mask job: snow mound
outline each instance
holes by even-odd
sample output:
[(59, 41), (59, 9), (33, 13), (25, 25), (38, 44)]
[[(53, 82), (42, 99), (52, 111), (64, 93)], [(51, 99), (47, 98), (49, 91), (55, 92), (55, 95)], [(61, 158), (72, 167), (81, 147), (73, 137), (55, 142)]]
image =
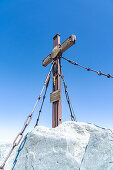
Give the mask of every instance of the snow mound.
[[(12, 146), (12, 144), (10, 143), (2, 143), (1, 141), (0, 146), (0, 166), (1, 166), (3, 162), (10, 150)], [(13, 160), (14, 160), (16, 153), (17, 149), (15, 149), (7, 163), (5, 167), (5, 170), (11, 170)]]
[[(90, 124), (79, 122), (65, 122), (56, 128), (52, 129), (52, 128), (41, 127), (37, 127), (31, 132), (27, 134), (20, 147), (14, 160), (14, 154), (13, 156), (14, 162), (13, 160), (12, 168), (11, 166), (12, 158), (9, 162), (6, 169), (9, 170), (46, 170), (113, 170), (113, 132), (111, 129), (107, 129), (103, 128)], [(2, 149), (0, 149), (0, 162), (1, 158)]]

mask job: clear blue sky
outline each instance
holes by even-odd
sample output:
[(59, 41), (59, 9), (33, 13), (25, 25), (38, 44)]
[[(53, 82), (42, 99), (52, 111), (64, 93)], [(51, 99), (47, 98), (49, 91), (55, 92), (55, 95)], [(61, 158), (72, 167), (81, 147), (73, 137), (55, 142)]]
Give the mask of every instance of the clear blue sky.
[[(78, 62), (83, 65), (88, 66), (94, 69), (101, 70), (105, 73), (109, 73), (113, 75), (113, 0), (64, 0), (59, 0), (55, 1), (51, 0), (46, 1), (42, 0), (1, 0), (0, 3), (0, 141), (12, 140), (21, 129), (28, 114), (30, 113), (41, 90), (45, 77), (49, 70), (51, 65), (48, 65), (45, 69), (42, 65), (42, 61), (51, 51), (53, 47), (53, 36), (57, 33), (61, 33), (61, 43), (73, 33), (77, 36), (77, 43), (75, 45), (65, 52), (64, 56)], [(78, 121), (90, 122), (102, 126), (113, 128), (113, 79), (108, 79), (105, 77), (100, 77), (95, 73), (86, 71), (70, 64), (62, 60), (62, 67), (70, 96), (72, 105), (73, 105)], [(49, 96), (52, 89), (52, 80), (50, 84), (40, 120), (40, 125), (51, 127), (51, 119), (52, 115), (51, 110), (52, 106), (49, 102)], [(62, 95), (63, 121), (70, 120), (70, 115), (64, 94), (64, 89), (62, 89)], [(35, 113), (34, 114), (32, 122), (28, 130), (32, 129), (35, 123), (41, 102), (40, 102)]]

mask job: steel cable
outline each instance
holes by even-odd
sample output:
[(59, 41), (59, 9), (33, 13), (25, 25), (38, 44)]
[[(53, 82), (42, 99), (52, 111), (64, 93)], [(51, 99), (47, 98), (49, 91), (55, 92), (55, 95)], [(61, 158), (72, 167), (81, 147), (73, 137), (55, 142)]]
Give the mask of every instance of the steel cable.
[(88, 67), (83, 66), (72, 60), (70, 60), (62, 56), (60, 57), (72, 64), (78, 66), (87, 70), (88, 71), (92, 71), (96, 73), (100, 76), (102, 75), (107, 77), (108, 78), (113, 78), (113, 76), (110, 74), (105, 74), (100, 71), (94, 70)]
[(46, 94), (50, 80), (50, 76), (49, 79), (46, 85), (45, 93), (44, 94), (41, 106), (39, 112), (38, 117), (36, 122), (35, 127), (38, 126), (38, 121), (39, 123), (40, 116), (45, 99), (46, 95)]
[(24, 132), (27, 127), (30, 123), (32, 118), (32, 116), (36, 107), (38, 103), (41, 98), (41, 96), (46, 85), (50, 79), (51, 72), (53, 67), (53, 62), (50, 70), (45, 80), (44, 85), (39, 96), (38, 97), (38, 98), (33, 108), (31, 113), (30, 113), (25, 121), (23, 129), (21, 131), (16, 137), (13, 143), (13, 145), (11, 149), (5, 159), (3, 163), (0, 167), (1, 170), (4, 170), (5, 165), (7, 161), (12, 153), (15, 147), (18, 146), (21, 141), (23, 137)]
[(65, 90), (66, 99), (68, 104), (71, 115), (71, 119), (72, 121), (76, 121), (76, 117), (74, 113), (72, 105), (70, 101), (69, 94), (67, 88), (67, 86), (64, 79), (64, 76), (61, 69), (61, 78), (62, 78)]

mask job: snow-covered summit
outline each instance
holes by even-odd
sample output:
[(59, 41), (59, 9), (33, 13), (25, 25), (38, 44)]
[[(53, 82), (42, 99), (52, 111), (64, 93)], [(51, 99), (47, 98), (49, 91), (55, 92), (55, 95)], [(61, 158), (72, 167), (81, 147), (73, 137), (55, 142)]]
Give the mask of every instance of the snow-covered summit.
[[(109, 129), (102, 128), (94, 125), (80, 122), (65, 122), (56, 128), (52, 129), (53, 128), (41, 127), (37, 127), (31, 132), (27, 134), (21, 145), (17, 154), (17, 156), (15, 152), (15, 160), (14, 157), (14, 153), (12, 159), (10, 159), (6, 167), (6, 170), (43, 170), (113, 170), (113, 131)], [(0, 144), (0, 163), (1, 161), (1, 154), (3, 151)]]

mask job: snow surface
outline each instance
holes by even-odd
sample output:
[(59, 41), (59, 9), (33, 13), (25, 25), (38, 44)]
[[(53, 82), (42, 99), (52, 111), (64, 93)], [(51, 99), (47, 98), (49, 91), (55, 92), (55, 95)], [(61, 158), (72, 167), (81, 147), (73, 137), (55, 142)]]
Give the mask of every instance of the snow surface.
[[(5, 142), (6, 143), (0, 143), (0, 166), (1, 166), (3, 162), (10, 150), (12, 146), (12, 145), (10, 142), (9, 144)], [(15, 149), (11, 156), (6, 165), (5, 170), (11, 170), (13, 160), (14, 160), (16, 153), (17, 149)]]
[[(52, 129), (53, 128), (41, 127), (37, 127), (31, 132), (27, 135), (20, 148), (17, 152), (13, 153), (6, 166), (4, 170), (113, 170), (113, 132), (111, 129), (107, 129), (103, 128), (90, 124), (79, 122), (65, 122), (56, 128)], [(11, 145), (0, 145), (0, 165), (3, 160), (4, 154), (5, 156)], [(15, 158), (15, 163), (14, 161)]]

